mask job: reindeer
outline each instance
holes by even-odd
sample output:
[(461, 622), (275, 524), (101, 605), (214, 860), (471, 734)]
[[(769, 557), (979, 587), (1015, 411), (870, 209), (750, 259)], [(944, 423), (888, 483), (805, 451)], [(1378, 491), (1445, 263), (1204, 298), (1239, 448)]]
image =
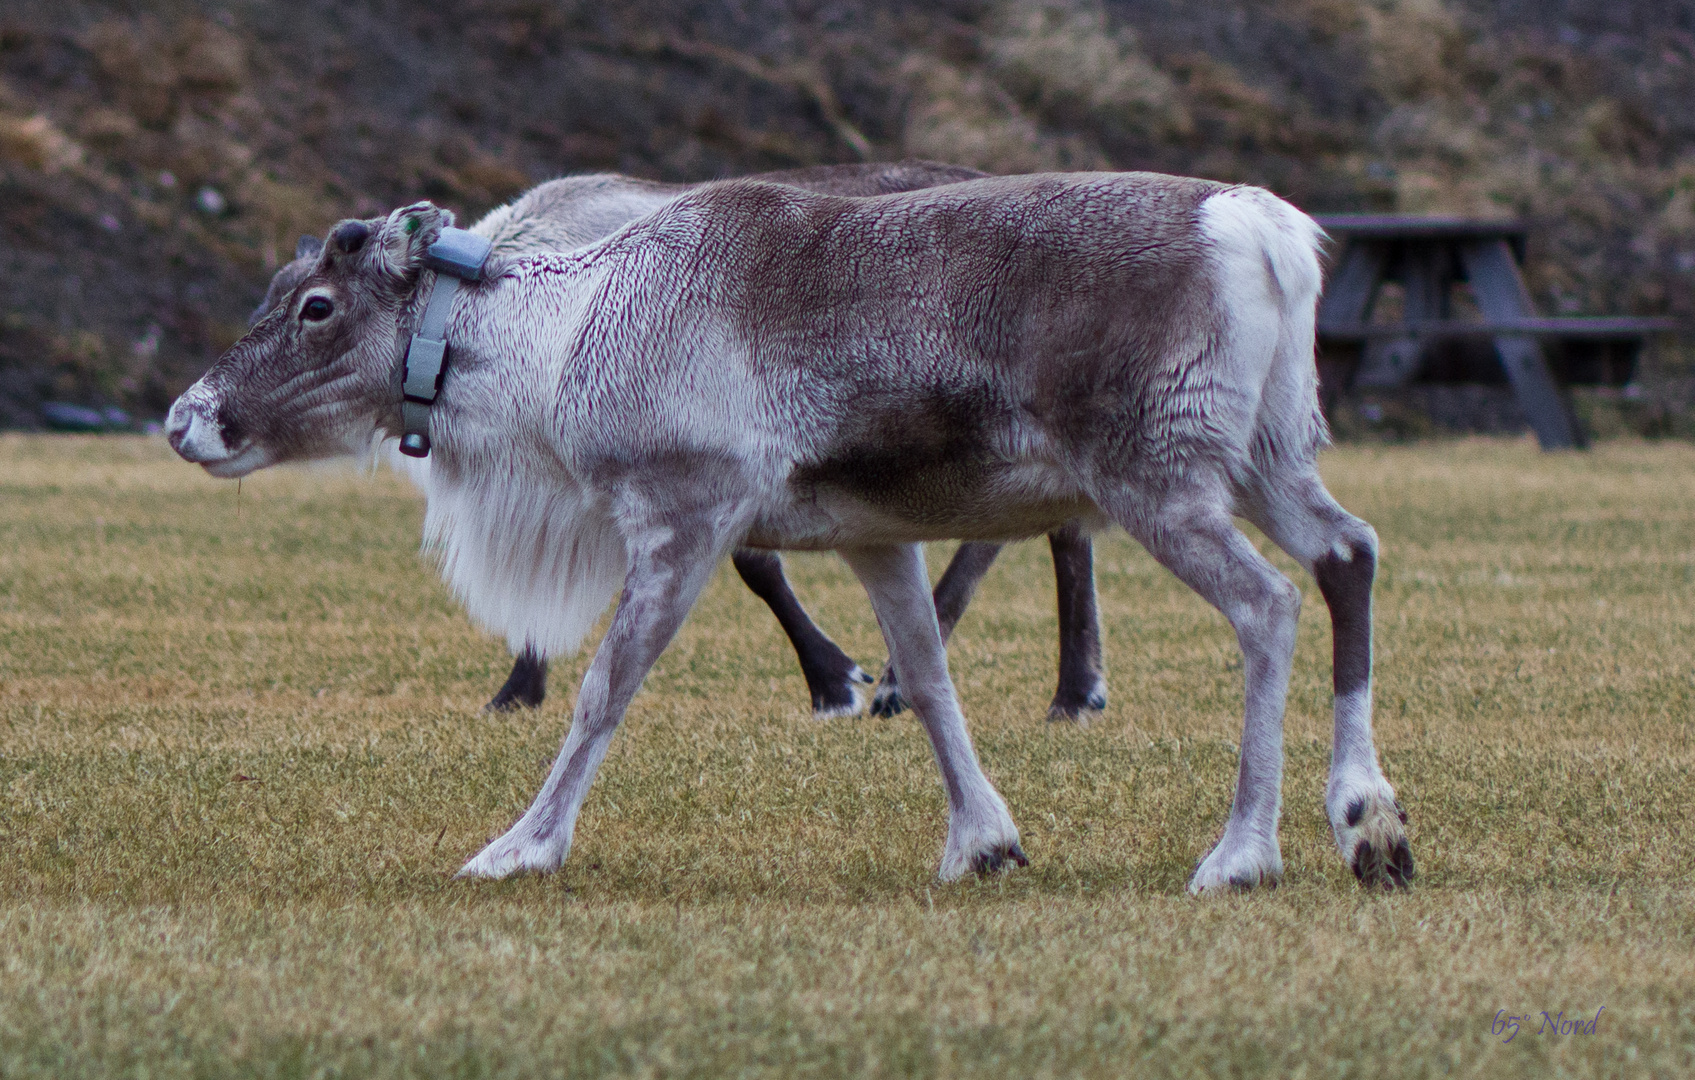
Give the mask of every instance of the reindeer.
[[(1313, 574), (1332, 614), (1336, 735), (1324, 806), (1340, 851), (1366, 886), (1403, 888), (1414, 871), (1400, 807), (1379, 765), (1371, 733), (1371, 592), (1379, 544), (1372, 528), (1334, 502), (1314, 464), (1327, 433), (1318, 407), (1313, 349), (1321, 232), (1312, 220), (1262, 189), (1131, 172), (993, 178), (868, 199), (845, 199), (750, 180), (710, 184), (578, 251), (493, 260), (481, 283), (461, 289), (445, 330), (456, 356), (429, 423), (434, 456), (426, 530), (456, 582), (460, 561), (521, 601), (496, 613), (521, 622), (531, 595), (544, 598), (549, 641), (574, 648), (621, 587), (617, 610), (584, 677), (563, 748), (530, 809), (459, 871), (488, 879), (557, 869), (567, 856), (580, 807), (627, 706), (724, 555), (737, 548), (837, 550), (866, 588), (903, 688), (934, 749), (950, 808), (939, 874), (945, 880), (1027, 864), (1010, 811), (979, 765), (947, 668), (920, 544), (943, 538), (1007, 541), (1078, 521), (1086, 532), (1117, 523), (1230, 620), (1244, 658), (1245, 712), (1235, 797), (1222, 834), (1189, 882), (1196, 894), (1279, 881), (1282, 726), (1301, 593), (1234, 526), (1242, 514)], [(423, 259), (452, 216), (425, 201), (373, 220), (340, 222), (301, 285), (173, 405), (166, 427), (179, 454), (217, 476), (239, 476), (279, 462), (341, 453), (401, 428), (392, 370), (433, 281)]]
[[(517, 256), (547, 250), (565, 251), (596, 241), (700, 185), (669, 185), (612, 174), (595, 174), (550, 181), (480, 219), (469, 230), (491, 240), (495, 254)], [(1056, 578), (1060, 635), (1058, 687), (1048, 710), (1049, 720), (1084, 720), (1107, 705), (1090, 539), (1071, 523), (1048, 534)], [(745, 584), (770, 607), (797, 653), (816, 719), (856, 714), (861, 707), (860, 686), (873, 680), (813, 622), (789, 586), (778, 554), (742, 547), (733, 552), (732, 563)], [(753, 178), (830, 194), (868, 197), (985, 177), (985, 173), (959, 166), (912, 160), (893, 164), (828, 165), (761, 174)], [(1003, 545), (980, 541), (961, 544), (932, 594), (945, 643)], [(492, 711), (539, 706), (545, 697), (547, 661), (532, 642), (513, 642), (517, 657), (509, 677), (484, 709)], [(294, 259), (275, 273), (266, 294), (249, 319), (249, 328), (286, 299), (313, 268), (323, 241), (306, 235), (297, 246)], [(905, 710), (893, 665), (887, 665), (871, 701), (872, 715), (892, 717)], [(395, 464), (427, 490), (427, 469), (395, 454)]]

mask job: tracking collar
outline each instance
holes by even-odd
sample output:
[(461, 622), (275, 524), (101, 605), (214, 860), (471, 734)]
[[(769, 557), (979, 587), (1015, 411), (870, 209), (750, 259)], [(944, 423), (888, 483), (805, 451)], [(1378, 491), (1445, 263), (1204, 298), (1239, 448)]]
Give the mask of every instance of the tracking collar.
[(447, 359), (445, 330), (452, 304), (462, 281), (479, 282), (492, 245), (490, 240), (469, 231), (446, 226), (424, 255), (423, 265), (437, 274), (422, 320), (400, 362), (403, 432), (399, 445), (400, 453), (416, 458), (425, 458), (430, 452), (429, 414), (444, 381)]

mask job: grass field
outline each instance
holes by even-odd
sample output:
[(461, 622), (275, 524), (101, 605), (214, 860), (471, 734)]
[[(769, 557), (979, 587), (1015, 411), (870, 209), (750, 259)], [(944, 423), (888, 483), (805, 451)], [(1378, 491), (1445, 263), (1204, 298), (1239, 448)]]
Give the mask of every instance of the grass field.
[[(1668, 1076), (1695, 1074), (1695, 751), (1695, 447), (1612, 443), (1587, 454), (1540, 455), (1526, 442), (1459, 442), (1331, 452), (1322, 467), (1338, 498), (1379, 528), (1377, 732), (1386, 770), (1408, 809), (1420, 876), (1410, 896), (1363, 895), (1333, 848), (1320, 806), (1329, 741), (1328, 622), (1310, 579), (1289, 709), (1282, 889), (1197, 902), (1182, 887), (1227, 814), (1239, 735), (1240, 662), (1227, 624), (1119, 534), (1098, 546), (1112, 705), (1090, 728), (1043, 723), (1054, 675), (1055, 627), (1046, 545), (1022, 544), (1003, 555), (956, 636), (952, 665), (982, 758), (1019, 822), (1032, 867), (993, 882), (936, 883), (945, 807), (927, 744), (913, 719), (812, 722), (801, 676), (774, 622), (725, 567), (638, 697), (587, 802), (567, 868), (553, 877), (469, 884), (449, 875), (528, 805), (558, 747), (586, 656), (559, 662), (544, 710), (494, 719), (477, 713), (510, 663), (503, 647), (470, 627), (417, 556), (421, 502), (397, 477), (338, 468), (278, 470), (235, 484), (210, 480), (152, 439), (0, 436), (0, 1076), (727, 1076)], [(873, 670), (884, 655), (862, 593), (833, 557), (791, 556), (797, 590), (840, 643)], [(1539, 1034), (1543, 1013), (1594, 1020), (1594, 1033)]]

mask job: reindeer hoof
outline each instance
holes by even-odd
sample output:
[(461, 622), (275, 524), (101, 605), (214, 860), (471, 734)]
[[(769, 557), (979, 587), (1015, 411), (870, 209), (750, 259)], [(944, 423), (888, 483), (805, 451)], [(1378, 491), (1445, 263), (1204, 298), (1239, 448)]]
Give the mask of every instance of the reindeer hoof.
[(1009, 871), (1014, 864), (1020, 867), (1027, 867), (1030, 862), (1018, 843), (1014, 843), (976, 854), (972, 861), (972, 870), (979, 878), (986, 878), (994, 874)]
[(474, 879), (497, 880), (534, 873), (544, 873), (545, 869), (526, 860), (521, 852), (496, 850), (493, 844), (468, 862), (453, 876), (457, 879)]
[(1352, 798), (1346, 806), (1341, 821), (1332, 823), (1338, 843), (1359, 883), (1365, 888), (1392, 891), (1407, 889), (1416, 873), (1413, 858), (1405, 831), (1406, 812), (1392, 796), (1373, 793)]
[(1253, 838), (1240, 841), (1227, 834), (1198, 866), (1188, 886), (1191, 895), (1215, 895), (1275, 887), (1282, 881), (1283, 869), (1279, 847), (1274, 837), (1269, 843)]
[(1237, 870), (1222, 878), (1214, 879), (1212, 875), (1204, 875), (1199, 868), (1187, 888), (1190, 894), (1196, 896), (1215, 896), (1227, 893), (1245, 893), (1257, 890), (1276, 889), (1281, 883), (1281, 869), (1269, 870), (1257, 869)]
[(542, 702), (540, 697), (532, 698), (507, 692), (504, 688), (484, 706), (482, 711), (486, 713), (495, 713), (515, 711), (522, 708), (538, 708)]
[(530, 821), (522, 819), (511, 830), (488, 844), (479, 854), (463, 866), (455, 878), (501, 879), (524, 874), (545, 874), (558, 870), (569, 850), (569, 837), (562, 840), (548, 828), (533, 826)]
[(856, 664), (831, 682), (811, 688), (814, 719), (825, 720), (856, 715), (865, 707), (862, 687), (875, 681)]
[(516, 659), (512, 670), (505, 682), (494, 697), (484, 708), (483, 712), (501, 712), (524, 708), (538, 708), (544, 700), (546, 693), (547, 667), (546, 661), (527, 650)]
[(908, 707), (901, 695), (898, 687), (885, 683), (876, 690), (870, 709), (871, 715), (883, 718), (891, 718), (905, 711)]
[(1105, 710), (1107, 703), (1105, 690), (1097, 688), (1084, 695), (1062, 691), (1056, 695), (1051, 704), (1047, 718), (1049, 722), (1075, 722), (1086, 727), (1093, 715)]
[(990, 792), (989, 799), (975, 806), (950, 813), (949, 836), (937, 874), (944, 881), (956, 881), (972, 872), (980, 877), (1009, 870), (1014, 866), (1029, 866), (1029, 861), (1020, 844), (1018, 831), (999, 796)]

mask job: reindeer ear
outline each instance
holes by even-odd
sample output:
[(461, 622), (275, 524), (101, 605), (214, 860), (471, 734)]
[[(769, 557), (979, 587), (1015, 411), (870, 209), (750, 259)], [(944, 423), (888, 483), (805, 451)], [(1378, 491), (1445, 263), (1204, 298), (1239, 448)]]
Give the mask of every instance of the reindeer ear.
[(417, 271), (428, 248), (439, 239), (442, 229), (451, 226), (455, 220), (453, 213), (428, 202), (421, 202), (393, 211), (378, 228), (374, 244), (375, 254), (384, 270), (399, 276), (409, 276)]
[(370, 236), (371, 230), (370, 225), (364, 221), (350, 220), (339, 223), (329, 234), (328, 241), (332, 257), (349, 256), (354, 255), (363, 249)]

